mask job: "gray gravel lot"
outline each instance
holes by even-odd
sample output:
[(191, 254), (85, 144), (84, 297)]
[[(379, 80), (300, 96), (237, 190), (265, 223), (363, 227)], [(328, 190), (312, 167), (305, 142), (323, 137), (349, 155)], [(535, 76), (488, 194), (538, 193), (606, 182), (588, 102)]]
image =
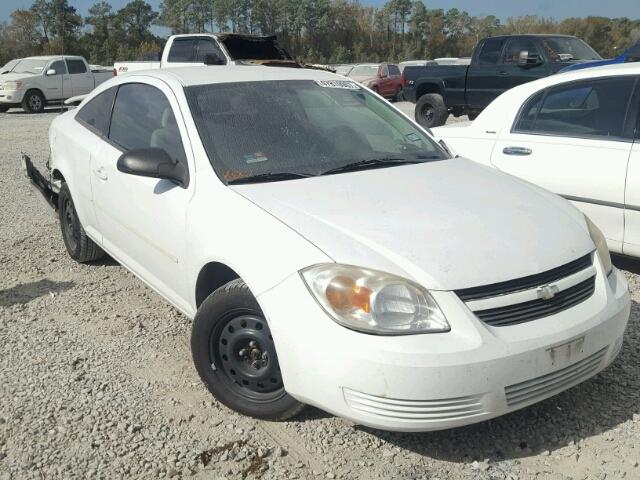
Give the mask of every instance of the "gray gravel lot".
[[(14, 110), (0, 117), (0, 478), (162, 478), (166, 477), (295, 479), (302, 478), (387, 479), (640, 479), (640, 306), (640, 276), (626, 272), (635, 298), (625, 344), (617, 361), (597, 377), (552, 399), (501, 418), (465, 428), (426, 434), (387, 433), (359, 427), (310, 407), (295, 421), (280, 423), (261, 422), (237, 415), (216, 402), (202, 385), (190, 360), (189, 341), (191, 322), (112, 260), (81, 266), (67, 258), (57, 223), (29, 187), (19, 168), (19, 153), (25, 151), (42, 160), (48, 155), (47, 129), (56, 112), (30, 115)], [(638, 264), (627, 262), (625, 268), (640, 271)]]

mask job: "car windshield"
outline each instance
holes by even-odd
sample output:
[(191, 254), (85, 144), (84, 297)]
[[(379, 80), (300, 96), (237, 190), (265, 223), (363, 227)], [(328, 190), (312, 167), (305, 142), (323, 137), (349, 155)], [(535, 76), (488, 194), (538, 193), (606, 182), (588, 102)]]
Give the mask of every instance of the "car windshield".
[(449, 158), (448, 154), (422, 130), (386, 103), (349, 80), (289, 80), (210, 84), (184, 88), (200, 136), (215, 171), (225, 183), (242, 183), (243, 179), (271, 181), (320, 175), (367, 168), (378, 168), (406, 163), (419, 163)]
[(351, 77), (373, 77), (377, 75), (379, 67), (376, 65), (363, 65), (359, 66), (355, 66), (348, 75)]
[(5, 73), (11, 72), (14, 67), (19, 61), (20, 60), (12, 60), (8, 62), (4, 65), (5, 66), (0, 67), (0, 72)]
[(574, 37), (543, 37), (542, 42), (551, 61), (554, 62), (578, 61), (593, 60), (600, 60), (603, 58), (586, 43), (582, 40)]
[(47, 64), (49, 60), (35, 59), (24, 59), (19, 62), (13, 69), (13, 73), (22, 73), (37, 74), (41, 73)]

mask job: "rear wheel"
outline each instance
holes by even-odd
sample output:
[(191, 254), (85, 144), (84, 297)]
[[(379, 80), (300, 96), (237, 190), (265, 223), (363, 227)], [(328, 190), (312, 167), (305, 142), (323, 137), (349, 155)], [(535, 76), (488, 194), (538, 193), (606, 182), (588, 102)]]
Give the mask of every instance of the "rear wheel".
[(10, 107), (5, 105), (0, 105), (0, 113), (3, 113), (8, 111)]
[(448, 117), (449, 113), (445, 104), (442, 96), (436, 93), (429, 93), (421, 96), (416, 104), (415, 111), (415, 118), (418, 123), (424, 127), (428, 128), (440, 126), (445, 124)]
[(468, 119), (472, 121), (474, 120), (478, 117), (481, 112), (479, 111), (472, 111), (467, 113)]
[(39, 113), (43, 112), (46, 104), (45, 99), (41, 92), (37, 90), (29, 90), (25, 95), (23, 99), (22, 106), (24, 111), (28, 113)]
[(193, 323), (191, 343), (193, 359), (199, 375), (213, 395), (226, 406), (245, 415), (268, 420), (284, 420), (299, 413), (304, 406), (285, 391), (273, 338), (264, 316), (257, 302), (242, 279), (236, 279), (219, 288), (208, 297), (199, 308)]
[(92, 240), (87, 236), (85, 231), (81, 224), (67, 185), (65, 182), (61, 188), (58, 198), (59, 217), (62, 235), (69, 256), (74, 260), (80, 263), (84, 263), (96, 260), (104, 256), (104, 251)]

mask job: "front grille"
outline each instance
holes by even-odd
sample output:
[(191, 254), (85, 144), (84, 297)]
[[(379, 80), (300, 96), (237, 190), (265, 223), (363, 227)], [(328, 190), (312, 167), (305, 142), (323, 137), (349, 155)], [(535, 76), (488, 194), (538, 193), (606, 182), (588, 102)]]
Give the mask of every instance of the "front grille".
[(526, 381), (505, 387), (505, 392), (507, 404), (511, 407), (525, 403), (536, 402), (560, 392), (581, 381), (585, 380), (596, 373), (599, 368), (606, 353), (606, 347), (578, 362), (554, 372)]
[(592, 265), (591, 255), (589, 254), (556, 268), (540, 273), (513, 280), (506, 281), (484, 286), (461, 289), (455, 292), (463, 302), (488, 298), (529, 289), (553, 282), (578, 272)]
[(411, 400), (395, 399), (371, 395), (345, 388), (344, 395), (346, 401), (350, 408), (367, 416), (405, 421), (418, 421), (431, 422), (466, 418), (476, 416), (485, 413), (480, 395), (476, 395), (447, 399), (421, 400)]
[(552, 315), (572, 307), (582, 302), (591, 296), (595, 289), (595, 276), (557, 293), (552, 299), (538, 299), (517, 304), (510, 305), (484, 310), (474, 311), (475, 315), (484, 322), (492, 326), (508, 326)]

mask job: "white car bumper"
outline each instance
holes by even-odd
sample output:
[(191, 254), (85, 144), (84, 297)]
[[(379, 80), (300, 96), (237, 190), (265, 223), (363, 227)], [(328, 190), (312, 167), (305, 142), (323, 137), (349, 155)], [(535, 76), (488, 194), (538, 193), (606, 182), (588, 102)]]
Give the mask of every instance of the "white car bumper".
[(451, 325), (451, 332), (402, 336), (379, 336), (360, 333), (345, 328), (332, 321), (318, 305), (297, 273), (258, 298), (267, 317), (275, 340), (285, 387), (290, 394), (301, 401), (367, 426), (395, 431), (425, 431), (451, 428), (496, 417), (548, 398), (593, 376), (612, 362), (620, 350), (630, 311), (630, 298), (625, 277), (616, 269), (607, 279), (597, 261), (596, 287), (592, 296), (574, 307), (551, 316), (508, 327), (491, 327), (481, 322), (453, 292), (432, 292)]
[(5, 104), (16, 105), (21, 103), (23, 99), (24, 95), (24, 90), (0, 90), (0, 104)]

